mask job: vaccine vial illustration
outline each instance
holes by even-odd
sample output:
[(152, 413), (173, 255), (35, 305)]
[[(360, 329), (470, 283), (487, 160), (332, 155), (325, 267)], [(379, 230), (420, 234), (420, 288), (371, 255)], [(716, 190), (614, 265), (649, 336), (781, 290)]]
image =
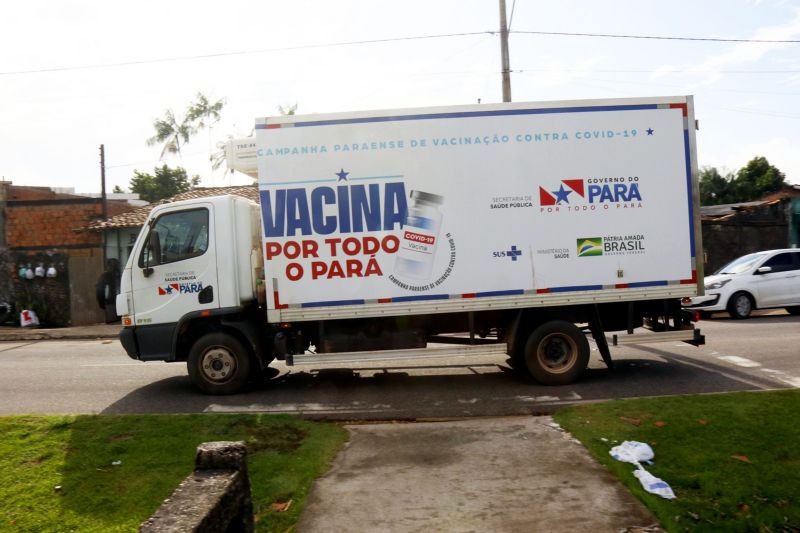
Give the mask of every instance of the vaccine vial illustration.
[(431, 275), (439, 239), (439, 232), (443, 217), (440, 207), (444, 202), (444, 197), (430, 193), (416, 190), (412, 190), (407, 214), (400, 238), (400, 245), (395, 266), (395, 274), (405, 277), (423, 280), (429, 279)]

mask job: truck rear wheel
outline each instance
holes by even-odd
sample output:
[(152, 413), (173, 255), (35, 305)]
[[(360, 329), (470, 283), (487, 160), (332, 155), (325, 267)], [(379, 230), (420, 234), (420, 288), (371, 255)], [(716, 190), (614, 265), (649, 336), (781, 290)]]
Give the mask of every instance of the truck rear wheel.
[(216, 332), (201, 337), (191, 348), (187, 362), (188, 373), (195, 386), (207, 394), (218, 395), (234, 394), (242, 390), (247, 383), (250, 375), (251, 359), (249, 350), (236, 338), (226, 333)]
[(555, 320), (544, 323), (533, 331), (526, 342), (523, 355), (525, 368), (530, 376), (539, 383), (546, 385), (562, 385), (571, 383), (578, 379), (588, 365), (589, 357), (589, 344), (584, 333), (572, 323), (565, 321)]

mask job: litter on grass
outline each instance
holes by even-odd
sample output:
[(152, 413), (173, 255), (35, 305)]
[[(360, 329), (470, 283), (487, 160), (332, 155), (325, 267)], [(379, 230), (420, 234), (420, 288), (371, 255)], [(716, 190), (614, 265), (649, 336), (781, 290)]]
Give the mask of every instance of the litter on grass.
[(273, 511), (280, 512), (284, 512), (288, 510), (291, 505), (293, 500), (290, 499), (288, 502), (276, 502), (271, 504), (270, 507)]
[(654, 457), (654, 453), (651, 447), (645, 443), (634, 441), (625, 441), (609, 450), (610, 455), (619, 461), (637, 464), (650, 461)]
[(624, 441), (623, 443), (612, 448), (609, 452), (611, 456), (620, 461), (634, 464), (637, 468), (633, 473), (635, 477), (639, 480), (645, 490), (666, 499), (673, 499), (676, 497), (670, 486), (664, 481), (654, 476), (641, 466), (642, 461), (651, 464), (654, 456), (654, 452), (648, 444), (635, 441)]
[(676, 496), (669, 485), (661, 479), (654, 476), (642, 467), (637, 468), (632, 474), (639, 479), (642, 486), (646, 491), (666, 499), (675, 499)]

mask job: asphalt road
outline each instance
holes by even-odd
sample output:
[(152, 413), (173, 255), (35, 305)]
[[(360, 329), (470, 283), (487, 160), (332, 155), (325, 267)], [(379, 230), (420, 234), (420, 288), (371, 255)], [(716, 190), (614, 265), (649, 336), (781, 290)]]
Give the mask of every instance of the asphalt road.
[(699, 323), (708, 343), (699, 348), (678, 342), (611, 348), (616, 364), (614, 371), (607, 369), (594, 349), (589, 369), (581, 381), (570, 386), (548, 387), (528, 383), (509, 372), (504, 356), (492, 356), (321, 367), (274, 364), (274, 375), (239, 396), (209, 397), (196, 392), (189, 381), (184, 364), (142, 363), (129, 359), (117, 341), (48, 341), (0, 343), (0, 414), (37, 414), (251, 412), (293, 413), (309, 417), (351, 420), (414, 419), (531, 414), (546, 414), (565, 404), (617, 398), (800, 387), (800, 317), (775, 312), (740, 322), (722, 316)]

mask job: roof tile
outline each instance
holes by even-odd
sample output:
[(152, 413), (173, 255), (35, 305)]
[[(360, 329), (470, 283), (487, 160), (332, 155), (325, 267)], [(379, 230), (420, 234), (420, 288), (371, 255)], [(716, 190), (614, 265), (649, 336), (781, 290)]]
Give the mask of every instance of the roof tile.
[(140, 207), (129, 212), (112, 217), (104, 221), (100, 219), (82, 228), (90, 231), (102, 231), (108, 229), (112, 229), (143, 226), (150, 212), (155, 206), (178, 201), (223, 195), (237, 195), (259, 203), (259, 194), (257, 185), (198, 188), (188, 191), (146, 206)]

